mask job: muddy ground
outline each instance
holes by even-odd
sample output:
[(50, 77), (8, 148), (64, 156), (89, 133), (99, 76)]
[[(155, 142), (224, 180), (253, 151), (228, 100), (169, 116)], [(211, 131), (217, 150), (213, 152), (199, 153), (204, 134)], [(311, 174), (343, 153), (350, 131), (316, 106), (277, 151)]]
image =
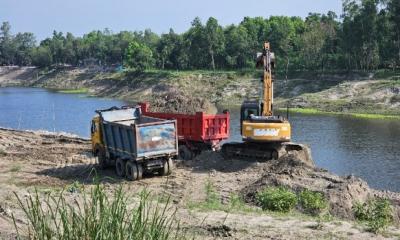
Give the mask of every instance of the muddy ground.
[[(9, 239), (15, 237), (15, 231), (10, 214), (15, 214), (18, 223), (24, 225), (26, 220), (18, 206), (13, 192), (24, 198), (36, 188), (41, 193), (59, 191), (75, 182), (90, 188), (93, 184), (94, 171), (96, 171), (102, 182), (111, 191), (121, 185), (126, 191), (138, 192), (145, 188), (157, 196), (164, 194), (171, 196), (173, 204), (178, 208), (177, 215), (183, 227), (200, 239), (347, 239), (394, 238), (400, 235), (398, 224), (400, 204), (400, 194), (373, 190), (363, 181), (354, 177), (340, 177), (299, 161), (296, 155), (287, 155), (279, 160), (260, 163), (255, 161), (224, 160), (218, 152), (205, 152), (191, 161), (179, 162), (173, 174), (167, 177), (147, 176), (141, 181), (129, 182), (116, 176), (113, 169), (99, 170), (96, 166), (96, 161), (91, 155), (90, 141), (81, 138), (44, 132), (34, 132), (0, 129), (0, 239)], [(262, 212), (253, 199), (255, 194), (266, 186), (285, 185), (296, 191), (306, 188), (322, 192), (329, 201), (329, 212), (334, 218), (321, 224), (317, 218), (307, 216), (296, 211), (288, 214), (278, 214)], [(394, 206), (395, 224), (388, 229), (385, 236), (371, 234), (361, 225), (354, 222), (351, 209), (353, 201), (363, 201), (374, 196), (387, 197)], [(234, 210), (228, 212), (197, 207), (206, 200), (206, 186), (211, 182), (222, 205), (228, 204), (232, 195), (241, 196), (246, 202), (246, 211)], [(66, 191), (72, 198), (79, 197), (79, 193)]]

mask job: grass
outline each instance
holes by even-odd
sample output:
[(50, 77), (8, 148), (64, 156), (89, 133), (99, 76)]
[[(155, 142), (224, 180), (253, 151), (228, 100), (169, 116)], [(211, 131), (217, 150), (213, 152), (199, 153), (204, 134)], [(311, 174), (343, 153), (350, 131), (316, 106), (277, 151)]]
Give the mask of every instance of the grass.
[(268, 187), (263, 190), (257, 193), (256, 197), (263, 210), (268, 210), (282, 212), (289, 212), (295, 208), (298, 202), (297, 196), (294, 192), (289, 189), (282, 187)]
[(1, 149), (0, 147), (0, 157), (4, 156), (8, 155), (7, 154), (4, 149)]
[(206, 197), (204, 201), (200, 202), (188, 202), (188, 209), (198, 209), (204, 211), (216, 210), (220, 211), (229, 212), (261, 212), (256, 208), (246, 205), (242, 197), (237, 194), (233, 193), (229, 195), (229, 201), (227, 204), (223, 204), (220, 199), (220, 197), (216, 191), (211, 181), (207, 181), (205, 185), (205, 189)]
[(10, 172), (19, 172), (21, 169), (22, 168), (21, 165), (17, 164), (14, 165), (10, 168)]
[(66, 89), (57, 91), (60, 93), (71, 94), (84, 94), (88, 93), (89, 89), (87, 88), (80, 88), (76, 89)]
[(326, 209), (328, 205), (324, 196), (322, 193), (318, 192), (311, 191), (307, 189), (301, 191), (298, 196), (298, 201), (303, 210), (307, 213), (314, 215), (319, 215), (322, 211)]
[(370, 200), (364, 203), (355, 203), (353, 207), (354, 215), (356, 219), (367, 224), (369, 231), (376, 233), (384, 231), (393, 221), (393, 211), (392, 207), (390, 203), (387, 199), (382, 199), (378, 198), (376, 199)]
[(42, 198), (37, 191), (26, 198), (22, 199), (16, 194), (19, 206), (23, 211), (28, 222), (28, 230), (24, 233), (24, 228), (13, 218), (18, 238), (25, 237), (32, 239), (132, 239), (138, 239), (153, 240), (158, 239), (165, 240), (186, 238), (175, 219), (176, 210), (171, 208), (169, 202), (165, 204), (154, 204), (147, 191), (142, 191), (139, 195), (139, 203), (134, 206), (129, 205), (134, 198), (127, 195), (122, 189), (121, 185), (112, 196), (108, 195), (104, 186), (97, 183), (91, 190), (89, 195), (83, 192), (83, 198), (78, 200), (68, 200), (65, 196), (65, 192), (62, 192), (55, 196), (48, 194)]
[[(400, 119), (400, 115), (388, 115), (380, 114), (360, 113), (352, 113), (336, 112), (332, 112), (324, 111), (312, 108), (291, 108), (290, 107), (289, 112), (295, 113), (310, 114), (329, 114), (336, 115), (349, 116), (358, 118), (371, 119), (382, 119), (391, 120)], [(285, 111), (286, 111), (285, 107), (278, 110)]]

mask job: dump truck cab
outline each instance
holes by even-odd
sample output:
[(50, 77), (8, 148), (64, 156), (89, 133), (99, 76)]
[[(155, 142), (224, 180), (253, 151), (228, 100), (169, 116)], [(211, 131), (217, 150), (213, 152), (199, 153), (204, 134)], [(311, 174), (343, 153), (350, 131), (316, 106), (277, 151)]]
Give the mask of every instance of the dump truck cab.
[(94, 156), (98, 157), (97, 156), (100, 149), (100, 148), (104, 148), (104, 144), (103, 144), (101, 136), (100, 117), (97, 115), (92, 119), (91, 124), (91, 140), (92, 148)]

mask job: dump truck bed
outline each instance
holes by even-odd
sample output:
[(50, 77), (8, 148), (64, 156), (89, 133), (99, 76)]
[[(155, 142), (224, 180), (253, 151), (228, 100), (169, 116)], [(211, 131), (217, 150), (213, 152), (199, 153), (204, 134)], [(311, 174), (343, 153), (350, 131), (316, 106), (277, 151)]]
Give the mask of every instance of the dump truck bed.
[(179, 140), (195, 141), (200, 142), (216, 144), (223, 140), (229, 138), (230, 120), (230, 116), (229, 112), (224, 112), (226, 113), (212, 115), (202, 112), (198, 112), (195, 114), (178, 114), (172, 113), (154, 112), (150, 112), (149, 103), (139, 103), (143, 115), (164, 119), (173, 119), (177, 121), (177, 124)]
[(130, 108), (126, 109), (119, 109), (98, 111), (102, 121), (103, 140), (106, 149), (114, 158), (131, 159), (138, 161), (154, 158), (177, 155), (178, 149), (177, 143), (176, 124), (176, 120), (166, 120), (140, 115), (135, 108)]

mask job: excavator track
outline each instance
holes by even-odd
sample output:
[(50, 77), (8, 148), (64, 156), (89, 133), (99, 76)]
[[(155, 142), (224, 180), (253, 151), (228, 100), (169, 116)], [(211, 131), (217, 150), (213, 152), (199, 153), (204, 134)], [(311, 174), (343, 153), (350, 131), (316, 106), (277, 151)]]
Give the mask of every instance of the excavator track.
[(232, 159), (255, 160), (259, 161), (278, 160), (283, 156), (292, 153), (294, 153), (301, 158), (302, 161), (307, 162), (312, 161), (311, 154), (309, 148), (301, 144), (294, 143), (290, 142), (278, 143), (269, 143), (247, 142), (234, 142), (230, 143), (226, 143), (223, 145), (221, 150), (225, 159)]

